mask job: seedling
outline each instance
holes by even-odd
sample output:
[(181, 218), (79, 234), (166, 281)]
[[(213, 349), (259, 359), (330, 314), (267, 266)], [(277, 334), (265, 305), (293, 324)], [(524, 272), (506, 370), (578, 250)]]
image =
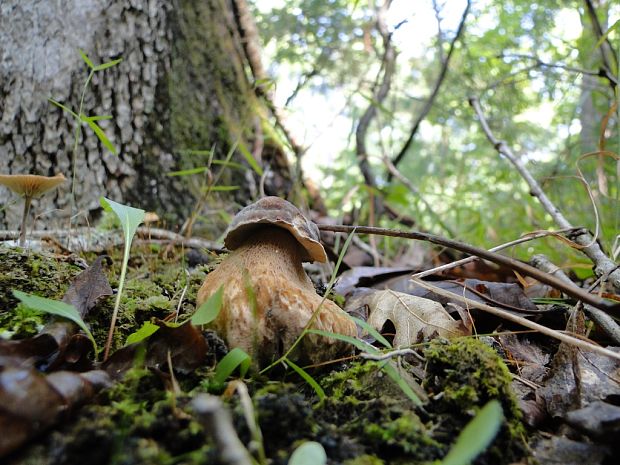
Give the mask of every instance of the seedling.
[(88, 116), (83, 113), (83, 105), (86, 91), (95, 73), (107, 69), (116, 65), (122, 61), (122, 59), (117, 59), (103, 64), (95, 65), (86, 54), (83, 50), (79, 50), (80, 55), (88, 67), (90, 71), (82, 89), (79, 106), (77, 113), (54, 99), (48, 97), (48, 101), (71, 115), (77, 121), (72, 152), (72, 179), (71, 194), (72, 208), (75, 203), (76, 167), (76, 160), (77, 148), (81, 132), (81, 128), (82, 124), (87, 124), (101, 142), (112, 154), (117, 155), (116, 149), (97, 122), (103, 120), (109, 120), (113, 118), (109, 115), (93, 116)]
[(104, 361), (107, 360), (111, 346), (121, 298), (125, 280), (128, 263), (131, 244), (139, 225), (143, 222), (145, 215), (145, 211), (124, 205), (105, 198), (101, 197), (100, 202), (104, 209), (114, 212), (120, 220), (124, 234), (124, 253), (120, 279), (114, 308), (104, 352)]

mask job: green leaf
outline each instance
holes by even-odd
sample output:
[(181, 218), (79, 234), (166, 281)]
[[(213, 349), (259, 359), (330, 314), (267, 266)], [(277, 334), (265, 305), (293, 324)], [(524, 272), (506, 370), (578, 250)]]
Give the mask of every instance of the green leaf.
[(48, 98), (48, 101), (58, 107), (67, 112), (71, 114), (74, 118), (79, 119), (78, 115), (70, 109), (57, 101), (51, 98)]
[(116, 214), (120, 221), (124, 232), (125, 243), (130, 245), (139, 225), (143, 222), (145, 215), (145, 211), (141, 209), (138, 209), (118, 203), (104, 197), (100, 197), (100, 203), (106, 211), (112, 211)]
[(355, 317), (349, 317), (367, 332), (374, 338), (378, 341), (385, 347), (389, 349), (393, 348), (391, 344), (374, 328), (365, 321)]
[(441, 465), (465, 465), (469, 464), (490, 445), (498, 432), (503, 420), (503, 411), (499, 400), (490, 400), (465, 427), (458, 436), (455, 443), (444, 459), (441, 461)]
[(94, 132), (100, 140), (104, 145), (112, 154), (117, 155), (116, 149), (107, 137), (103, 131), (92, 118), (88, 117), (82, 117), (83, 121), (85, 121)]
[(96, 67), (83, 50), (79, 49), (78, 48), (79, 53), (83, 60), (87, 65), (88, 67), (92, 69)]
[(287, 358), (284, 361), (285, 364), (289, 366), (300, 376), (311, 386), (318, 396), (321, 403), (325, 398), (325, 393), (321, 386), (318, 383), (312, 376), (300, 367)]
[(196, 326), (201, 325), (205, 325), (213, 321), (217, 316), (221, 310), (223, 294), (223, 284), (215, 293), (210, 296), (208, 300), (201, 305), (195, 312), (190, 319), (191, 323)]
[(321, 444), (313, 441), (308, 441), (299, 446), (292, 454), (287, 465), (325, 465), (327, 462), (326, 452)]
[(100, 71), (112, 67), (116, 65), (122, 61), (122, 58), (121, 58), (102, 64), (98, 65), (93, 68), (93, 71)]
[(126, 340), (125, 345), (128, 345), (139, 342), (149, 337), (153, 334), (159, 330), (159, 326), (147, 321), (143, 324), (141, 328), (134, 332), (129, 335)]
[(262, 169), (254, 157), (247, 148), (243, 142), (238, 142), (238, 148), (241, 153), (245, 159), (252, 168), (260, 177), (264, 174)]
[(217, 364), (213, 381), (216, 386), (220, 386), (224, 384), (226, 380), (233, 372), (239, 366), (240, 377), (246, 376), (245, 375), (250, 366), (251, 360), (250, 356), (240, 348), (234, 348)]
[(84, 331), (91, 341), (96, 351), (97, 351), (97, 346), (93, 336), (89, 329), (86, 325), (78, 311), (74, 306), (61, 301), (54, 300), (22, 292), (18, 290), (13, 290), (13, 295), (25, 305), (31, 308), (68, 319), (75, 323)]

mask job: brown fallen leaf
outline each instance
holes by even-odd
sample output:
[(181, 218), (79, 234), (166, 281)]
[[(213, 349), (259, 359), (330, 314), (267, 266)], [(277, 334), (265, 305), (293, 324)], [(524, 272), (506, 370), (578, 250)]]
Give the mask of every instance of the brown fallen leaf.
[(101, 389), (111, 385), (110, 377), (104, 371), (96, 370), (80, 374), (64, 371), (60, 371), (46, 376), (35, 369), (10, 366), (0, 366), (0, 436), (0, 458), (13, 451), (25, 442), (54, 424), (77, 407), (90, 399)]
[(142, 356), (143, 366), (151, 368), (158, 368), (163, 371), (167, 371), (168, 356), (169, 352), (172, 368), (183, 373), (189, 372), (202, 365), (206, 360), (209, 346), (201, 331), (196, 327), (188, 323), (177, 326), (168, 326), (164, 321), (157, 320), (153, 321), (161, 328), (148, 338), (140, 342), (132, 344), (115, 351), (102, 366), (114, 379), (121, 378), (127, 370), (133, 367)]
[(393, 342), (394, 347), (405, 347), (437, 337), (450, 338), (470, 334), (461, 321), (454, 320), (441, 304), (431, 300), (389, 290), (381, 291), (370, 290), (359, 295), (347, 302), (347, 307), (355, 308), (367, 305), (369, 309), (368, 323), (380, 332), (388, 320), (392, 322), (396, 330)]
[(91, 266), (82, 272), (74, 278), (63, 298), (63, 302), (73, 305), (78, 311), (83, 318), (95, 305), (99, 298), (112, 295), (113, 291), (103, 271), (102, 262), (107, 256), (100, 256), (93, 262)]

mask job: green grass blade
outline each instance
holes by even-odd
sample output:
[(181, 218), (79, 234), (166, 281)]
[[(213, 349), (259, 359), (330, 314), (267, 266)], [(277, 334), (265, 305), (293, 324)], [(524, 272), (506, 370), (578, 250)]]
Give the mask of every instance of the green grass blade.
[(204, 173), (209, 170), (208, 169), (207, 167), (199, 167), (191, 169), (183, 170), (168, 172), (166, 175), (171, 177), (176, 176), (185, 176)]
[(289, 460), (288, 465), (325, 465), (327, 462), (327, 456), (323, 447), (319, 442), (309, 441), (302, 444), (294, 451)]
[(385, 347), (389, 349), (393, 348), (391, 344), (374, 328), (365, 321), (355, 317), (349, 317), (367, 332)]
[(81, 118), (84, 120), (97, 136), (102, 143), (112, 154), (117, 155), (116, 149), (103, 131), (92, 118), (88, 117)]
[(50, 314), (68, 319), (78, 325), (86, 334), (93, 344), (96, 352), (97, 350), (97, 345), (91, 332), (74, 306), (61, 301), (58, 301), (22, 292), (18, 290), (13, 290), (13, 295), (28, 307)]
[(366, 352), (374, 354), (378, 354), (379, 352), (376, 348), (367, 343), (366, 342), (351, 336), (343, 335), (338, 333), (334, 333), (322, 330), (310, 329), (306, 332), (339, 340), (351, 344), (362, 352)]
[(205, 191), (216, 192), (218, 191), (223, 192), (238, 190), (241, 187), (233, 185), (226, 186), (222, 185), (223, 186), (211, 186), (204, 189)]
[(78, 115), (70, 109), (57, 101), (51, 98), (48, 98), (48, 101), (56, 106), (60, 108), (64, 111), (67, 112), (73, 116), (74, 118), (79, 119)]
[(87, 65), (90, 69), (92, 69), (96, 67), (83, 50), (79, 49), (78, 48), (79, 53), (83, 60)]
[(95, 66), (92, 71), (101, 71), (114, 66), (121, 62), (122, 58), (114, 60), (113, 60), (109, 62)]
[(196, 326), (205, 325), (213, 321), (218, 315), (222, 306), (224, 286), (220, 286), (218, 290), (212, 295), (197, 309), (190, 319), (191, 323)]
[(489, 446), (497, 434), (503, 421), (503, 411), (499, 400), (490, 400), (465, 427), (459, 435), (455, 443), (444, 459), (441, 461), (441, 465), (468, 465), (481, 453)]
[(250, 356), (240, 348), (234, 348), (217, 364), (213, 381), (216, 386), (222, 386), (226, 380), (234, 371), (239, 366), (240, 377), (243, 377), (249, 368), (251, 361)]
[(422, 401), (409, 385), (400, 375), (396, 369), (391, 363), (392, 362), (387, 362), (381, 367), (384, 372), (396, 383), (403, 392), (415, 405), (419, 406), (424, 405)]
[(238, 142), (238, 148), (241, 153), (245, 159), (252, 168), (260, 177), (264, 174), (262, 169), (254, 157), (247, 148), (243, 142)]
[(284, 363), (289, 366), (301, 377), (311, 386), (319, 398), (322, 403), (325, 398), (325, 392), (315, 379), (308, 373), (289, 359), (285, 359)]

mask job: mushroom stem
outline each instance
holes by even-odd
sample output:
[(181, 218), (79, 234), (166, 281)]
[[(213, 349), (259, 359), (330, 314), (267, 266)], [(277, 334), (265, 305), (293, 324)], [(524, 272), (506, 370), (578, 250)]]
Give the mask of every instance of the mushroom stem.
[(22, 220), (21, 225), (19, 241), (19, 247), (23, 247), (25, 244), (27, 225), (27, 220), (31, 204), (32, 197), (27, 195), (24, 198), (24, 207)]

